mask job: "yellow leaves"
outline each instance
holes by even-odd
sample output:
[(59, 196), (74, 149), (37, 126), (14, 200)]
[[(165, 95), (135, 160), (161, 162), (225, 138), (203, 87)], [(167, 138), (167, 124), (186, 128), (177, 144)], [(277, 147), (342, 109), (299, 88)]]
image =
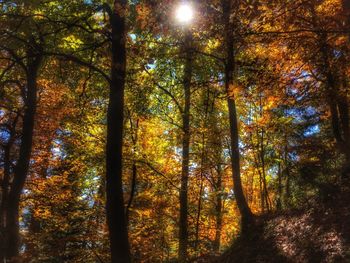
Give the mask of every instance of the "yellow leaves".
[(317, 12), (321, 15), (326, 16), (335, 16), (341, 12), (341, 9), (342, 5), (341, 0), (325, 0), (321, 4), (317, 6), (316, 11)]
[(34, 210), (34, 216), (37, 218), (44, 219), (42, 220), (49, 219), (52, 215), (52, 214), (48, 207), (39, 207), (38, 209)]
[(83, 41), (78, 38), (74, 35), (70, 35), (62, 39), (63, 43), (59, 46), (63, 48), (77, 50), (83, 43)]
[(44, 13), (43, 12), (42, 10), (36, 10), (34, 11), (33, 12), (34, 18), (38, 20), (42, 20), (43, 18)]
[(207, 52), (209, 52), (218, 48), (221, 46), (221, 43), (219, 39), (210, 39), (207, 44), (205, 50)]
[(144, 209), (140, 210), (135, 210), (139, 217), (148, 217), (148, 219), (151, 215), (151, 210), (149, 209)]

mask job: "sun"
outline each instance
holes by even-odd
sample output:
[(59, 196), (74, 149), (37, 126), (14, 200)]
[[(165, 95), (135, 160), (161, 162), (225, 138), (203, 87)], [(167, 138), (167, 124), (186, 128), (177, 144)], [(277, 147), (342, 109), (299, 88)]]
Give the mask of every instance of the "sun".
[(189, 4), (187, 4), (183, 3), (178, 6), (176, 10), (176, 18), (180, 23), (187, 24), (191, 22), (193, 20), (194, 16), (194, 12), (192, 6)]

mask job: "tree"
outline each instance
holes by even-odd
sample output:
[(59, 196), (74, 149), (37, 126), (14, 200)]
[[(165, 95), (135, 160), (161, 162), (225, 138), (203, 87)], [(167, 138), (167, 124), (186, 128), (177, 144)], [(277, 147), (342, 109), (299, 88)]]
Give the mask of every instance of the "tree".
[(106, 199), (107, 221), (109, 229), (112, 262), (121, 262), (126, 263), (131, 261), (124, 205), (122, 175), (122, 159), (123, 137), (124, 113), (124, 98), (126, 70), (126, 41), (127, 35), (125, 22), (127, 9), (127, 1), (123, 0), (119, 1), (115, 0), (112, 9), (109, 13), (111, 30), (111, 43), (112, 47), (111, 56), (111, 74), (110, 85), (109, 104), (107, 114), (107, 129), (106, 152)]
[[(36, 112), (38, 91), (37, 86), (38, 74), (44, 58), (43, 51), (43, 39), (39, 32), (33, 33), (35, 32), (28, 33), (25, 27), (20, 28), (25, 36), (23, 38), (17, 35), (11, 35), (8, 28), (4, 28), (2, 49), (8, 54), (7, 59), (11, 60), (21, 68), (25, 78), (25, 83), (20, 88), (22, 93), (24, 105), (21, 133), (21, 141), (17, 160), (13, 172), (13, 178), (10, 189), (8, 191), (8, 197), (4, 201), (7, 203), (3, 205), (6, 211), (5, 241), (6, 247), (4, 248), (6, 252), (5, 258), (9, 259), (18, 257), (20, 246), (19, 221), (19, 208), (21, 195), (28, 173), (29, 165), (31, 156), (35, 117)], [(27, 17), (23, 14), (16, 12), (24, 6), (20, 6), (13, 10), (15, 19), (8, 18), (11, 24), (21, 27), (23, 18), (29, 24), (34, 25), (36, 21), (31, 17)], [(15, 44), (19, 48), (15, 51), (11, 46)]]
[(179, 262), (186, 262), (187, 257), (188, 235), (188, 190), (189, 167), (190, 155), (190, 117), (191, 95), (191, 89), (192, 69), (193, 65), (192, 42), (192, 37), (190, 32), (186, 32), (185, 41), (185, 54), (184, 81), (183, 80), (185, 98), (184, 101), (184, 105), (182, 115), (182, 127), (183, 131), (182, 146), (182, 164), (180, 198), (180, 210), (179, 233)]
[(235, 86), (234, 80), (235, 66), (235, 57), (233, 27), (231, 20), (231, 14), (233, 6), (233, 2), (229, 0), (223, 0), (221, 5), (223, 12), (224, 35), (225, 57), (225, 88), (227, 95), (227, 100), (229, 111), (230, 130), (231, 140), (231, 158), (235, 197), (242, 217), (242, 230), (243, 232), (247, 231), (252, 223), (252, 219), (253, 215), (245, 198), (242, 187), (240, 169), (239, 135), (238, 125), (238, 121), (235, 98), (232, 90)]

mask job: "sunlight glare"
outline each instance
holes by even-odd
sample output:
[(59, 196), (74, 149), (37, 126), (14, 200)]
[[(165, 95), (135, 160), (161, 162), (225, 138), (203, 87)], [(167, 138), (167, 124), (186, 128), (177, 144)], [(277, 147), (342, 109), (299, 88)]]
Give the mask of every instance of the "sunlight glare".
[(193, 20), (194, 14), (192, 6), (189, 4), (182, 4), (177, 8), (176, 13), (176, 19), (180, 22), (186, 24), (190, 23)]

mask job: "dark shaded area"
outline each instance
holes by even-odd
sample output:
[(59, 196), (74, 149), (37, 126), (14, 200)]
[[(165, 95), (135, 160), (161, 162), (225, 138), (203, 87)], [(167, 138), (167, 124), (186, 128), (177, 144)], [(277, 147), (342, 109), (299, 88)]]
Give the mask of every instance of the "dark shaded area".
[(255, 229), (243, 236), (237, 238), (234, 242), (231, 248), (220, 256), (212, 256), (206, 255), (196, 259), (192, 262), (231, 263), (248, 263), (259, 262), (263, 263), (304, 262), (322, 262), (326, 263), (341, 262), (350, 262), (350, 227), (348, 223), (350, 220), (349, 190), (345, 190), (330, 200), (324, 202), (318, 199), (312, 200), (308, 206), (301, 209), (294, 209), (274, 214), (261, 216), (256, 219), (256, 225)]

